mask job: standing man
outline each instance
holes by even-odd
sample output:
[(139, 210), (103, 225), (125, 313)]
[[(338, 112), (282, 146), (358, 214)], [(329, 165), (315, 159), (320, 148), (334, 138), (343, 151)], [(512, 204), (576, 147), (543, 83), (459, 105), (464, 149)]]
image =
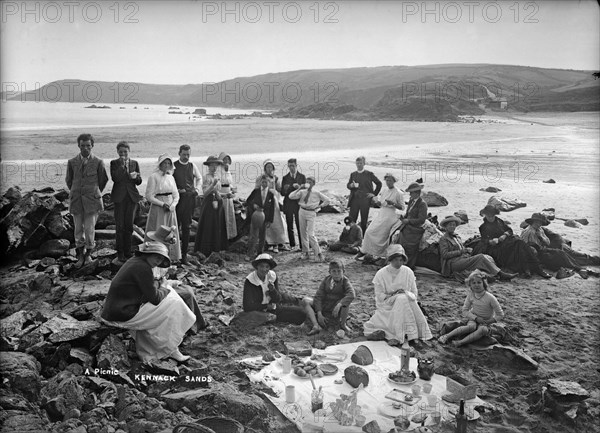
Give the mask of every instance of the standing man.
[(114, 214), (116, 226), (116, 247), (118, 254), (118, 260), (123, 262), (132, 257), (131, 246), (131, 239), (133, 231), (133, 223), (137, 205), (141, 198), (137, 186), (141, 184), (142, 180), (138, 162), (129, 158), (130, 146), (126, 141), (122, 141), (117, 144), (117, 152), (120, 158), (110, 161), (110, 171), (112, 180), (114, 184), (112, 189), (111, 196), (114, 206)]
[(69, 160), (67, 165), (66, 184), (70, 191), (70, 199), (69, 210), (73, 217), (74, 223), (74, 234), (78, 261), (75, 266), (80, 267), (86, 262), (95, 246), (95, 225), (99, 211), (103, 209), (102, 191), (108, 182), (108, 178), (103, 161), (91, 154), (95, 139), (90, 134), (81, 134), (77, 139), (80, 154)]
[(202, 177), (198, 168), (194, 163), (190, 161), (191, 150), (189, 145), (184, 144), (179, 147), (179, 160), (174, 163), (175, 170), (173, 175), (175, 180), (180, 197), (179, 202), (176, 207), (176, 215), (181, 231), (181, 261), (184, 265), (188, 263), (187, 256), (190, 232), (190, 227), (197, 197), (199, 193), (198, 189), (202, 182)]
[[(356, 160), (357, 171), (351, 173), (347, 187), (350, 191), (350, 196), (348, 205), (350, 209), (349, 215), (352, 220), (357, 221), (360, 210), (360, 224), (363, 234), (366, 232), (369, 212), (372, 198), (378, 195), (382, 187), (382, 182), (371, 172), (363, 168), (366, 161), (364, 156), (359, 156)], [(373, 187), (374, 183), (375, 189)]]
[(289, 241), (291, 249), (295, 249), (295, 243), (293, 225), (295, 219), (299, 242), (300, 249), (302, 249), (302, 242), (300, 234), (299, 211), (299, 204), (297, 200), (291, 200), (288, 195), (306, 183), (306, 177), (301, 173), (297, 171), (297, 160), (294, 158), (290, 158), (288, 162), (289, 173), (284, 176), (282, 182), (282, 192), (284, 195), (283, 210), (286, 217), (286, 221)]

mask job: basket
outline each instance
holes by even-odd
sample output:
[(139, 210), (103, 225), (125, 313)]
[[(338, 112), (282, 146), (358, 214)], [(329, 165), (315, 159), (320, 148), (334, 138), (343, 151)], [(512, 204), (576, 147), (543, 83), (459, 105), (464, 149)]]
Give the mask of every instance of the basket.
[(216, 433), (244, 433), (244, 426), (239, 422), (234, 419), (229, 418), (225, 417), (213, 416), (215, 417), (209, 417), (203, 418), (195, 422), (211, 429)]
[(467, 400), (475, 398), (477, 394), (478, 384), (472, 384), (464, 379), (456, 376), (453, 377), (446, 377), (446, 389), (453, 394), (457, 395), (462, 399)]

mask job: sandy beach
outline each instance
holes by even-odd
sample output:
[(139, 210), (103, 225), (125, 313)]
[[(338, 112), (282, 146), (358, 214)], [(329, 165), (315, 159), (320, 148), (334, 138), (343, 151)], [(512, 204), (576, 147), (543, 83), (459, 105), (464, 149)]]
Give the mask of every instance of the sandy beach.
[[(267, 119), (209, 121), (192, 125), (171, 125), (88, 129), (96, 138), (94, 153), (108, 161), (116, 156), (115, 145), (122, 138), (132, 143), (132, 157), (140, 161), (143, 178), (151, 172), (156, 155), (165, 151), (175, 156), (180, 143), (192, 144), (194, 162), (201, 163), (206, 155), (226, 151), (232, 154), (234, 180), (243, 199), (250, 191), (264, 159), (273, 158), (279, 174), (283, 175), (287, 158), (297, 156), (302, 172), (317, 176), (317, 188), (343, 194), (356, 156), (365, 154), (368, 166), (380, 179), (388, 171), (400, 177), (399, 188), (421, 177), (426, 189), (443, 195), (450, 204), (428, 210), (441, 218), (461, 209), (467, 212), (469, 223), (457, 229), (463, 240), (477, 233), (481, 220), (479, 213), (492, 194), (479, 190), (491, 185), (502, 190), (498, 195), (523, 200), (528, 206), (501, 215), (520, 234), (519, 223), (544, 208), (555, 208), (557, 218), (588, 218), (589, 225), (571, 229), (556, 219), (549, 228), (571, 240), (576, 250), (596, 255), (600, 253), (599, 182), (600, 156), (597, 113), (537, 113), (487, 118), (482, 123), (362, 122)], [(490, 288), (505, 309), (505, 323), (516, 339), (516, 346), (539, 363), (539, 369), (531, 372), (501, 362), (489, 353), (432, 344), (419, 354), (434, 357), (439, 370), (456, 372), (480, 384), (479, 397), (493, 405), (469, 431), (483, 432), (597, 432), (600, 400), (599, 338), (600, 302), (598, 278), (583, 279), (577, 275), (562, 280), (516, 279), (508, 283), (494, 283)], [(2, 133), (2, 188), (18, 184), (25, 190), (47, 186), (63, 188), (64, 172), (60, 170), (65, 160), (77, 153), (75, 139), (80, 130), (51, 130), (40, 132), (11, 131)], [(203, 361), (217, 381), (241, 384), (245, 392), (266, 391), (241, 379), (234, 360), (281, 349), (281, 341), (307, 340), (305, 327), (268, 325), (254, 331), (234, 331), (219, 322), (211, 305), (206, 317), (221, 334), (214, 336), (202, 333), (186, 341), (184, 351)], [(444, 321), (457, 319), (467, 290), (455, 281), (417, 273), (419, 297), (428, 314), (429, 324), (435, 336)], [(554, 421), (540, 407), (542, 389), (550, 378), (575, 381), (591, 393), (587, 415), (579, 417), (576, 425)], [(287, 252), (276, 255), (281, 286), (296, 296), (312, 295), (327, 272), (327, 264), (298, 261), (298, 253)], [(373, 285), (371, 281), (378, 268), (355, 261), (350, 255), (326, 252), (329, 258), (341, 258), (359, 296), (351, 306), (350, 325), (359, 340), (362, 332), (361, 317), (374, 311)], [(228, 281), (240, 290), (231, 294), (235, 302), (229, 313), (241, 311), (241, 286), (251, 268), (241, 254), (232, 254), (232, 259), (206, 287), (195, 294), (205, 307), (217, 293), (216, 282)], [(319, 239), (337, 239), (344, 214), (320, 214), (315, 230)], [(55, 175), (26, 172), (37, 163), (55, 170)], [(340, 341), (331, 331), (318, 336), (329, 345)], [(170, 385), (158, 385), (151, 391), (158, 396)], [(454, 426), (442, 425), (439, 431), (451, 432)], [(555, 184), (541, 182), (553, 177)]]

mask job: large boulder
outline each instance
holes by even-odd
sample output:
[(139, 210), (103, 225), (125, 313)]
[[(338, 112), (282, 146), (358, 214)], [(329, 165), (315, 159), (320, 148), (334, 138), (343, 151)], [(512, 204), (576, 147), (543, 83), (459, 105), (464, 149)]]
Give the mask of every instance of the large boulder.
[(527, 204), (521, 200), (517, 198), (511, 197), (502, 197), (495, 195), (488, 199), (488, 204), (493, 206), (500, 211), (507, 212), (523, 207), (527, 207)]
[(43, 243), (40, 247), (38, 251), (38, 257), (51, 257), (56, 259), (64, 255), (69, 251), (70, 243), (67, 239), (52, 239)]
[(39, 374), (41, 367), (38, 361), (32, 356), (28, 354), (20, 352), (0, 352), (0, 373), (4, 380), (3, 387), (23, 396), (31, 402), (36, 402), (39, 396), (41, 385), (41, 380)]
[(113, 334), (109, 334), (103, 342), (97, 355), (97, 366), (102, 369), (129, 370), (131, 366), (131, 363), (125, 345), (119, 337)]
[(422, 199), (427, 203), (428, 207), (438, 207), (447, 206), (448, 204), (448, 200), (444, 197), (437, 193), (431, 191), (427, 191), (421, 195)]
[(101, 325), (99, 322), (91, 320), (89, 321), (78, 321), (69, 315), (64, 313), (61, 313), (46, 322), (40, 327), (40, 332), (43, 334), (50, 334), (48, 338), (52, 343), (57, 343), (75, 340), (86, 336), (99, 329)]
[(76, 303), (84, 303), (99, 300), (104, 300), (110, 287), (110, 280), (87, 280), (85, 281), (65, 281), (62, 286), (65, 291), (62, 298), (61, 303), (63, 307), (71, 302)]

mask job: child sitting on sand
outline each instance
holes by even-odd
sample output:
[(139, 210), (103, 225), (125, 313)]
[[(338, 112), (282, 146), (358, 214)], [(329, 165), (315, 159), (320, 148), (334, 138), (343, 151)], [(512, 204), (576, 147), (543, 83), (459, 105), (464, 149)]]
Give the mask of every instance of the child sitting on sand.
[(349, 280), (344, 274), (344, 268), (343, 263), (337, 260), (334, 260), (329, 263), (329, 274), (321, 283), (314, 298), (307, 297), (302, 300), (306, 313), (313, 326), (307, 335), (313, 335), (319, 333), (321, 329), (326, 328), (327, 321), (323, 313), (329, 314), (335, 318), (339, 318), (340, 324), (340, 329), (349, 334), (346, 322), (348, 316), (349, 306), (355, 297), (355, 292)]
[(463, 315), (468, 319), (468, 323), (438, 338), (439, 343), (445, 344), (451, 339), (467, 334), (464, 338), (460, 340), (451, 342), (457, 347), (479, 340), (481, 338), (490, 334), (490, 330), (488, 326), (503, 318), (504, 314), (502, 309), (496, 297), (488, 291), (487, 274), (479, 270), (474, 270), (465, 281), (466, 285), (470, 288), (462, 308)]

